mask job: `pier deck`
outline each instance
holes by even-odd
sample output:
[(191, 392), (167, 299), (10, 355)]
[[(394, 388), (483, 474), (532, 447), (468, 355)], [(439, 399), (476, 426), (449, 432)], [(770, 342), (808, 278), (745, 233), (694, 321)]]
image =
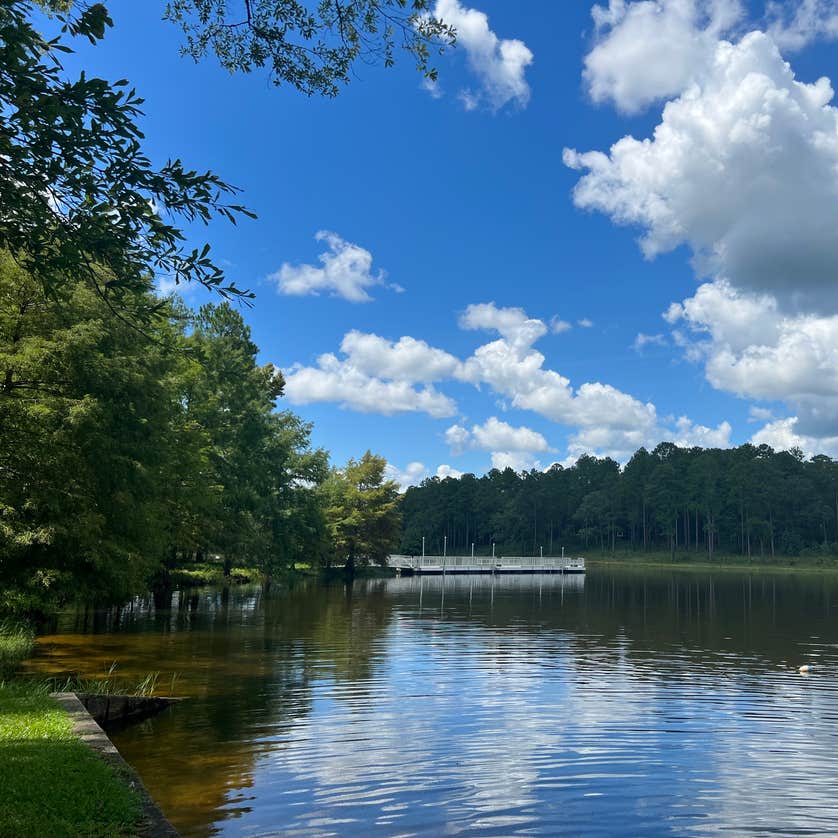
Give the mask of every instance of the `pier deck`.
[(420, 556), (390, 555), (388, 559), (388, 566), (406, 574), (501, 574), (552, 573), (585, 574), (585, 558), (500, 556), (492, 557), (450, 556)]

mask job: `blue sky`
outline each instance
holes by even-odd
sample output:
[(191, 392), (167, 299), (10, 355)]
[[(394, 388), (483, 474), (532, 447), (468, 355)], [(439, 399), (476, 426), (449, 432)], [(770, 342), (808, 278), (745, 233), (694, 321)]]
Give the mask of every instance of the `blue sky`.
[[(77, 62), (108, 79), (127, 77), (146, 99), (144, 126), (153, 159), (180, 156), (191, 166), (211, 169), (238, 186), (259, 220), (192, 231), (197, 243), (208, 239), (236, 283), (258, 293), (254, 308), (244, 311), (262, 356), (286, 371), (289, 392), (281, 402), (314, 423), (313, 440), (340, 462), (370, 449), (385, 456), (404, 483), (430, 474), (568, 463), (585, 451), (626, 459), (635, 448), (664, 440), (724, 446), (749, 441), (838, 453), (838, 322), (833, 291), (838, 247), (832, 240), (838, 197), (838, 122), (825, 81), (835, 68), (838, 4), (824, 0), (745, 8), (733, 0), (649, 0), (594, 9), (591, 4), (440, 0), (439, 9), (461, 31), (459, 48), (439, 60), (438, 90), (428, 91), (407, 57), (390, 70), (359, 64), (355, 80), (335, 100), (313, 99), (271, 84), (265, 74), (229, 75), (210, 59), (198, 64), (179, 56), (180, 32), (161, 20), (163, 2), (111, 3), (115, 27), (96, 48), (79, 44)], [(208, 296), (193, 288), (184, 297), (195, 306)], [(319, 257), (332, 251), (328, 271)]]

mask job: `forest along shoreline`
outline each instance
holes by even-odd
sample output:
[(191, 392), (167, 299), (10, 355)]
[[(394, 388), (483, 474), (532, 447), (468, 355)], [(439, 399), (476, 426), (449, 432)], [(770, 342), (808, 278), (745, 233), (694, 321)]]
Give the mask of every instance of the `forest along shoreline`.
[(568, 468), (556, 463), (546, 470), (520, 472), (493, 469), (481, 478), (469, 473), (457, 478), (431, 478), (407, 490), (402, 501), (403, 529), (400, 553), (419, 553), (424, 543), (429, 554), (469, 554), (473, 544), (476, 554), (491, 555), (493, 545), (498, 555), (558, 555), (563, 547), (570, 552), (638, 560), (722, 563), (743, 561), (774, 565), (833, 565), (838, 563), (838, 463), (823, 454), (806, 459), (800, 448), (777, 452), (768, 446), (747, 444), (727, 449), (684, 448), (665, 441), (649, 451), (642, 447), (622, 466), (612, 458), (584, 455)]

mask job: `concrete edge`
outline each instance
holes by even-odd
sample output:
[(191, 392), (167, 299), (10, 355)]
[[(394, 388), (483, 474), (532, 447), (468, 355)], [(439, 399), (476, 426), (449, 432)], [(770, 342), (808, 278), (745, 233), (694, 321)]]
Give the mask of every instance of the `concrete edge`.
[(113, 769), (118, 779), (139, 795), (142, 812), (142, 819), (137, 833), (144, 838), (179, 838), (179, 834), (167, 819), (158, 805), (153, 799), (135, 771), (125, 760), (104, 731), (90, 714), (76, 694), (72, 692), (50, 694), (68, 715), (73, 723), (73, 732)]
[(177, 697), (137, 696), (121, 694), (102, 694), (81, 692), (74, 693), (96, 722), (107, 731), (108, 724), (127, 724), (140, 721), (153, 716), (174, 704), (185, 699)]

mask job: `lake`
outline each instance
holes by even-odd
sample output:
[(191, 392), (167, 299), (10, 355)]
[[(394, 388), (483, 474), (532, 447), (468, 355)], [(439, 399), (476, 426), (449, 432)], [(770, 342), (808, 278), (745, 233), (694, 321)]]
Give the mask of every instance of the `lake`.
[[(170, 711), (112, 736), (182, 835), (587, 835), (838, 833), (838, 576), (826, 574), (759, 574), (591, 569), (585, 577), (562, 576), (405, 578), (339, 584), (205, 589), (174, 593), (170, 600), (138, 599), (118, 610), (65, 612), (55, 634), (41, 638), (31, 669), (99, 676), (115, 661), (120, 674), (136, 681), (157, 670), (159, 691), (189, 697)], [(803, 662), (814, 666), (808, 677), (797, 672)]]

